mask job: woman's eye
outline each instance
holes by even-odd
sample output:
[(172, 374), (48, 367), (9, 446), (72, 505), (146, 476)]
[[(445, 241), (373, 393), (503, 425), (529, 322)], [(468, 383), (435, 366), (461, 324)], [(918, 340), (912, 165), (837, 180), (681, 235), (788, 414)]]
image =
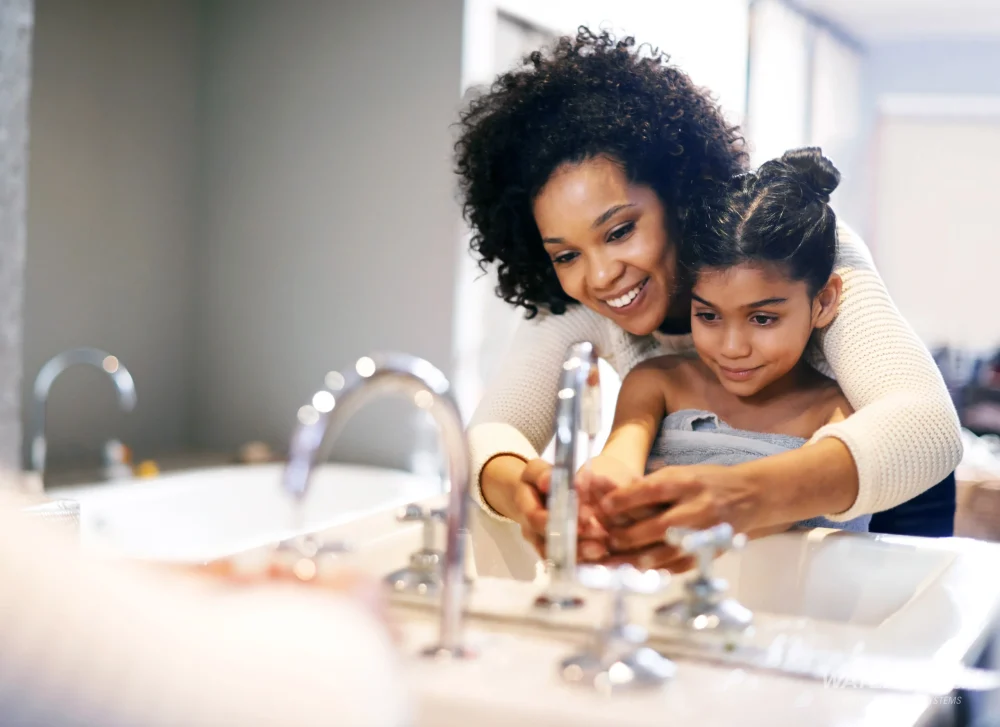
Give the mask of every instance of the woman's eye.
[(759, 314), (751, 317), (751, 321), (755, 324), (761, 326), (766, 326), (771, 325), (777, 321), (777, 317)]
[(618, 241), (629, 235), (635, 228), (635, 222), (627, 222), (612, 230), (607, 237), (608, 242)]
[(713, 312), (699, 312), (694, 315), (703, 321), (703, 322), (708, 323), (714, 322), (718, 320), (718, 315)]
[(572, 252), (568, 252), (557, 255), (553, 259), (553, 264), (565, 264), (575, 259), (578, 255), (578, 253)]

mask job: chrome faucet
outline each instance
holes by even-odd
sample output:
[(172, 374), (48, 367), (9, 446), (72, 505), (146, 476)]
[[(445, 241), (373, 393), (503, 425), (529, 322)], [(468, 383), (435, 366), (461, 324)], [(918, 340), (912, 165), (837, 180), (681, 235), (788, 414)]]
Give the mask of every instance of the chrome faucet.
[(300, 503), (308, 492), (312, 472), (326, 454), (324, 444), (333, 440), (353, 414), (374, 398), (388, 393), (401, 393), (411, 398), (416, 406), (427, 411), (436, 422), (443, 442), (451, 487), (446, 517), (446, 540), (443, 569), (439, 642), (426, 650), (424, 655), (462, 657), (470, 654), (461, 641), (465, 588), (465, 546), (469, 507), (470, 458), (461, 417), (450, 392), (450, 385), (443, 373), (425, 360), (406, 354), (390, 353), (359, 358), (353, 371), (342, 373), (332, 372), (326, 376), (326, 387), (315, 394), (311, 402), (299, 410), (299, 422), (291, 439), (288, 461), (283, 474), (282, 487)]
[(584, 685), (607, 694), (641, 688), (657, 687), (672, 679), (678, 669), (673, 662), (647, 645), (648, 630), (629, 619), (626, 601), (631, 594), (652, 594), (660, 592), (670, 581), (669, 573), (655, 571), (639, 571), (628, 564), (611, 568), (600, 566), (582, 566), (578, 572), (580, 585), (591, 589), (609, 591), (611, 598), (610, 607), (606, 622), (596, 629), (594, 640), (583, 650), (563, 660), (558, 670), (565, 681)]
[(686, 582), (683, 596), (656, 609), (656, 619), (661, 623), (684, 631), (708, 634), (719, 634), (725, 637), (746, 631), (752, 625), (753, 613), (733, 598), (727, 598), (728, 584), (724, 579), (714, 577), (711, 569), (717, 553), (744, 548), (748, 540), (745, 534), (735, 532), (730, 524), (725, 522), (704, 530), (675, 527), (668, 528), (664, 538), (666, 543), (678, 548), (684, 553), (697, 556), (697, 575)]
[(121, 408), (125, 411), (131, 411), (136, 406), (137, 398), (133, 378), (128, 370), (115, 356), (96, 348), (85, 347), (65, 351), (51, 358), (39, 370), (34, 383), (34, 411), (30, 441), (31, 468), (37, 475), (39, 479), (43, 479), (46, 460), (47, 442), (45, 435), (45, 418), (47, 401), (51, 387), (60, 374), (68, 368), (77, 364), (90, 364), (108, 373), (118, 392), (118, 397)]
[(550, 576), (546, 591), (536, 599), (536, 606), (551, 609), (577, 608), (584, 603), (576, 591), (577, 529), (579, 501), (575, 483), (576, 472), (580, 463), (579, 459), (580, 431), (585, 432), (591, 441), (600, 430), (600, 385), (597, 353), (593, 343), (579, 341), (568, 348), (560, 378), (555, 426), (554, 465), (552, 471), (547, 505), (549, 513), (546, 536), (546, 564)]

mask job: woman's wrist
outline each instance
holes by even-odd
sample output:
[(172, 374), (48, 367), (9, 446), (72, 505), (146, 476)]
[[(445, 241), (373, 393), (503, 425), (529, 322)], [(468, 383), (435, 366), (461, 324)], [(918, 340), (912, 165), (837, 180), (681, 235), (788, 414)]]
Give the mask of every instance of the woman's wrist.
[(755, 527), (767, 527), (845, 511), (853, 506), (858, 496), (859, 484), (857, 468), (849, 449), (838, 439), (830, 437), (788, 452), (767, 457), (736, 466), (759, 493), (759, 510), (755, 522)]
[(500, 454), (490, 459), (483, 468), (480, 475), (480, 485), (483, 501), (498, 514), (511, 519), (516, 512), (513, 502), (513, 496), (514, 490), (520, 482), (526, 465), (526, 461), (516, 455), (508, 454)]

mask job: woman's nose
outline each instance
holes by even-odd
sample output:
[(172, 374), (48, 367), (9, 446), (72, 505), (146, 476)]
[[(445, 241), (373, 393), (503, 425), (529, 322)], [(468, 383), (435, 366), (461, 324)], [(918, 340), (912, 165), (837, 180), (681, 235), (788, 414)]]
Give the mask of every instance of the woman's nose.
[(625, 264), (610, 255), (597, 255), (592, 258), (588, 267), (588, 284), (593, 291), (600, 292), (605, 292), (613, 288), (622, 276), (625, 270)]

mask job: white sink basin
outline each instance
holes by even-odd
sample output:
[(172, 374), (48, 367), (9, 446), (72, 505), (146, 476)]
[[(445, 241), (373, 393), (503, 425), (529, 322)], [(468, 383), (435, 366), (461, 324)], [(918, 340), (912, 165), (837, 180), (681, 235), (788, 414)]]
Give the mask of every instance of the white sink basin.
[(305, 504), (304, 519), (298, 524), (292, 502), (279, 487), (282, 465), (269, 464), (188, 470), (148, 480), (131, 480), (61, 489), (57, 496), (81, 502), (81, 537), (84, 543), (133, 558), (178, 561), (204, 561), (255, 547), (304, 531), (316, 531), (353, 521), (373, 513), (386, 513), (389, 517), (382, 529), (389, 534), (394, 508), (441, 492), (441, 481), (398, 471), (368, 467), (330, 464), (317, 467)]
[(855, 535), (846, 532), (818, 529), (806, 534), (787, 534), (751, 542), (745, 552), (727, 554), (717, 562), (716, 573), (729, 580), (733, 595), (751, 610), (779, 616), (790, 616), (872, 627), (880, 625), (936, 580), (955, 559), (956, 553), (947, 549), (929, 548), (927, 541), (908, 542), (904, 540)]
[[(909, 726), (924, 723), (943, 702), (928, 696), (829, 686), (811, 681), (680, 660), (677, 677), (662, 689), (609, 699), (562, 683), (557, 676), (557, 661), (578, 650), (604, 615), (604, 598), (595, 593), (583, 609), (544, 619), (530, 606), (541, 586), (525, 548), (496, 539), (497, 528), (481, 523), (474, 508), (473, 543), (479, 575), (470, 595), (467, 640), (481, 655), (470, 662), (426, 662), (415, 653), (436, 639), (436, 613), (432, 604), (397, 604), (412, 682), (420, 703), (420, 725), (508, 725), (517, 722), (555, 727), (697, 725), (720, 727), (736, 724)], [(961, 663), (977, 653), (1000, 602), (1000, 546), (962, 539), (925, 540), (816, 530), (773, 536), (716, 560), (716, 573), (730, 581), (732, 595), (755, 612), (753, 645), (766, 646), (791, 637), (811, 647)], [(152, 481), (86, 488), (60, 493), (81, 501), (82, 530), (88, 541), (132, 557), (201, 561), (270, 543), (293, 532), (289, 503), (278, 487), (279, 466), (192, 471)], [(344, 560), (379, 577), (406, 564), (409, 554), (420, 547), (421, 526), (396, 522), (397, 507), (418, 500), (426, 507), (445, 505), (438, 481), (386, 470), (330, 465), (319, 470), (302, 530), (322, 531), (324, 538), (348, 541), (357, 549)], [(630, 599), (634, 620), (648, 626), (654, 639), (664, 632), (649, 619), (655, 606), (679, 594), (682, 579), (676, 579), (664, 594)], [(517, 570), (522, 580), (504, 577)]]
[[(411, 666), (425, 712), (421, 720), (428, 725), (506, 725), (519, 722), (557, 726), (698, 724), (839, 725), (913, 725), (927, 720), (936, 709), (947, 709), (947, 698), (867, 690), (680, 660), (677, 679), (656, 692), (608, 699), (564, 684), (557, 678), (556, 664), (586, 641), (588, 631), (603, 620), (606, 600), (595, 593), (583, 609), (550, 617), (539, 615), (531, 605), (542, 583), (485, 576), (481, 570), (469, 599), (468, 642), (482, 653), (470, 663), (430, 664), (414, 656)], [(790, 639), (809, 647), (957, 664), (976, 656), (1000, 606), (1000, 545), (962, 539), (921, 539), (814, 530), (783, 534), (751, 542), (744, 551), (727, 554), (716, 561), (715, 572), (730, 581), (731, 595), (755, 612), (754, 632), (747, 643), (764, 647)], [(420, 527), (396, 524), (388, 513), (374, 513), (351, 524), (331, 529), (330, 536), (353, 539), (360, 549), (349, 560), (374, 574), (384, 574), (399, 567), (419, 544)], [(406, 603), (398, 608), (413, 653), (435, 640), (436, 614), (431, 604), (418, 608)], [(680, 593), (683, 575), (658, 597), (633, 597), (629, 603), (635, 620), (649, 627), (653, 639), (669, 633), (651, 621), (652, 609)], [(475, 547), (482, 547), (483, 531), (473, 527)], [(443, 505), (441, 497), (424, 504)]]

